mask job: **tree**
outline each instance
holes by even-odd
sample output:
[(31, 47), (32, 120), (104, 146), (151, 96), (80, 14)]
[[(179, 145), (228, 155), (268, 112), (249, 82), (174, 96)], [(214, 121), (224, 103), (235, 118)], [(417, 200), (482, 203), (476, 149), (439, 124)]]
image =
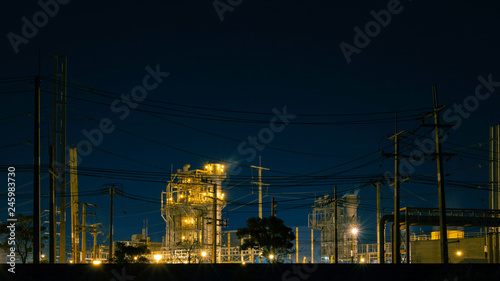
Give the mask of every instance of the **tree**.
[[(7, 253), (9, 253), (11, 247), (15, 247), (15, 251), (19, 256), (22, 263), (26, 263), (28, 256), (33, 250), (34, 231), (33, 222), (33, 216), (25, 216), (19, 213), (17, 216), (17, 222), (14, 223), (15, 227), (13, 230), (10, 226), (13, 224), (10, 222), (0, 223), (0, 236), (4, 236), (3, 238), (3, 242), (0, 243), (0, 247)], [(15, 235), (15, 240), (11, 240), (9, 245), (9, 239), (11, 232), (11, 228)], [(47, 236), (42, 236), (41, 239), (42, 241), (47, 240)], [(46, 227), (41, 227), (41, 231), (45, 231)], [(44, 248), (44, 244), (42, 243), (40, 248)]]
[(142, 262), (140, 263), (150, 261), (142, 255), (150, 254), (150, 250), (147, 247), (147, 245), (141, 245), (136, 247), (134, 246), (128, 246), (124, 244), (126, 243), (120, 242), (116, 242), (116, 248), (114, 256), (115, 256), (115, 262), (119, 263)]
[(239, 239), (246, 238), (243, 244), (240, 246), (241, 250), (253, 249), (261, 251), (262, 255), (270, 259), (270, 255), (274, 256), (272, 260), (279, 262), (288, 254), (293, 253), (293, 245), (292, 241), (295, 239), (295, 235), (290, 227), (285, 226), (282, 220), (273, 216), (264, 218), (252, 217), (247, 220), (247, 227), (238, 229), (236, 234)]

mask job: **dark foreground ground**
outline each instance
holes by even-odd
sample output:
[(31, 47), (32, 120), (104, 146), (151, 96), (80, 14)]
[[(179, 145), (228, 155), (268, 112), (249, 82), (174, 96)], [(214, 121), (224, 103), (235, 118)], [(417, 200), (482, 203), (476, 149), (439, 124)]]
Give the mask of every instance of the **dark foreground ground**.
[(209, 264), (187, 265), (181, 264), (177, 265), (157, 264), (132, 264), (122, 265), (114, 264), (88, 265), (50, 265), (46, 264), (40, 265), (16, 265), (14, 274), (6, 270), (11, 266), (2, 263), (1, 268), (0, 280), (51, 280), (120, 281), (133, 280), (137, 281), (148, 280), (221, 280), (255, 281), (266, 280), (298, 281), (305, 280), (335, 280), (350, 281), (385, 280), (404, 281), (408, 280), (431, 281), (453, 281), (476, 280), (486, 281), (493, 280), (500, 280), (500, 265), (482, 264), (459, 264), (441, 265), (435, 264), (393, 265), (389, 264), (383, 265), (368, 264), (362, 265), (343, 264), (339, 265), (327, 264), (280, 264), (276, 265), (254, 264), (241, 265), (237, 264), (221, 264), (213, 265)]

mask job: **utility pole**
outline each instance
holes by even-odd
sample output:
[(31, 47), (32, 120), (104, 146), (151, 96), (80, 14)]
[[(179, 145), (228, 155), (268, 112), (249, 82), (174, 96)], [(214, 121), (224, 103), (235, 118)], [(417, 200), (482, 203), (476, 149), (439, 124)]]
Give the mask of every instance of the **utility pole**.
[(109, 261), (111, 262), (113, 259), (113, 205), (114, 207), (113, 202), (115, 188), (115, 184), (112, 184), (112, 188), (110, 190), (110, 217), (109, 236), (110, 236), (109, 243)]
[(337, 188), (338, 187), (334, 186), (334, 244), (335, 264), (338, 264), (338, 236), (337, 238), (338, 233), (337, 232), (338, 228), (338, 224), (337, 220), (338, 216), (338, 205), (337, 192)]
[(315, 229), (311, 228), (311, 263), (314, 263), (314, 230)]
[(217, 228), (217, 186), (215, 183), (213, 186), (213, 193), (212, 222), (212, 234), (213, 232), (212, 239), (212, 263), (215, 264), (216, 262), (216, 256)]
[(378, 256), (378, 260), (379, 264), (383, 264), (385, 262), (384, 259), (381, 254), (384, 251), (385, 241), (381, 241), (379, 233), (380, 233), (381, 229), (380, 230), (381, 210), (381, 204), (380, 185), (380, 181), (379, 179), (376, 183), (377, 195), (377, 246), (378, 252), (377, 250)]
[[(497, 182), (496, 189), (497, 196), (496, 207), (497, 210), (500, 210), (500, 125), (496, 125), (497, 133), (496, 138), (497, 150), (497, 154), (496, 161), (497, 169), (496, 178)], [(496, 232), (496, 249), (495, 247), (496, 255), (496, 263), (500, 263), (500, 227), (497, 227)]]
[(436, 150), (437, 164), (438, 189), (439, 197), (439, 206), (440, 216), (439, 220), (440, 224), (441, 250), (442, 263), (447, 265), (448, 261), (448, 253), (447, 230), (446, 213), (445, 194), (444, 175), (443, 168), (441, 142), (439, 136), (440, 121), (439, 118), (439, 111), (443, 108), (438, 108), (438, 101), (436, 85), (433, 85), (432, 90), (433, 88), (434, 111), (435, 131)]
[[(494, 134), (494, 127), (490, 125), (490, 132), (489, 143), (490, 147), (489, 160), (489, 210), (493, 210), (495, 206), (495, 184), (494, 179), (495, 181), (494, 169), (495, 165), (494, 160), (494, 143), (495, 139)], [(493, 241), (492, 237), (494, 228), (490, 227), (487, 230), (486, 235), (488, 243), (487, 242), (488, 256), (488, 263), (494, 263), (493, 254)]]
[(393, 226), (394, 236), (394, 240), (392, 244), (392, 263), (399, 264), (401, 261), (401, 255), (400, 250), (401, 246), (400, 220), (400, 194), (399, 183), (400, 179), (399, 170), (399, 136), (406, 132), (404, 131), (397, 132), (397, 112), (395, 115), (395, 134), (388, 138), (395, 141), (395, 156), (394, 154), (395, 162), (394, 187), (394, 221)]
[(34, 233), (33, 250), (33, 264), (40, 264), (41, 235), (40, 214), (40, 83), (41, 85), (40, 74), (35, 79), (34, 108), (35, 115), (34, 122), (34, 172), (33, 201), (34, 199), (33, 208)]
[[(66, 103), (67, 97), (66, 93), (67, 65), (67, 57), (63, 56), (54, 55), (54, 82), (52, 131), (52, 141), (53, 143), (51, 168), (58, 171), (52, 175), (54, 193), (58, 184), (56, 178), (60, 179), (59, 185), (60, 199), (59, 205), (60, 217), (59, 215), (60, 223), (59, 228), (60, 234), (59, 241), (60, 263), (66, 263), (66, 176)], [(55, 206), (52, 208), (53, 212), (50, 216), (55, 218), (56, 208)], [(56, 163), (60, 155), (60, 164)], [(58, 204), (54, 200), (54, 205)]]
[(252, 182), (250, 183), (258, 185), (259, 189), (259, 218), (263, 219), (262, 218), (263, 216), (262, 209), (262, 186), (266, 185), (266, 186), (270, 184), (263, 184), (261, 178), (262, 170), (271, 170), (267, 168), (263, 168), (261, 165), (260, 156), (259, 159), (259, 166), (249, 166), (252, 168), (258, 169), (258, 182)]
[(97, 231), (97, 227), (102, 224), (98, 223), (96, 224), (91, 225), (91, 233), (93, 236), (93, 253), (92, 258), (93, 260), (97, 260), (97, 235), (102, 233), (101, 231)]
[[(56, 260), (56, 199), (55, 195), (56, 191), (56, 187), (55, 183), (56, 177), (53, 165), (49, 165), (49, 225), (49, 264), (55, 264)], [(53, 151), (54, 147), (53, 144), (49, 146), (49, 163), (53, 163)]]
[(296, 227), (296, 263), (299, 263), (299, 229), (300, 228)]
[(78, 189), (77, 166), (77, 147), (70, 148), (70, 162), (69, 160), (70, 168), (70, 200), (71, 222), (71, 227), (72, 249), (72, 259), (73, 263), (81, 262), (78, 257), (79, 251), (79, 221), (78, 212), (79, 208), (78, 199)]

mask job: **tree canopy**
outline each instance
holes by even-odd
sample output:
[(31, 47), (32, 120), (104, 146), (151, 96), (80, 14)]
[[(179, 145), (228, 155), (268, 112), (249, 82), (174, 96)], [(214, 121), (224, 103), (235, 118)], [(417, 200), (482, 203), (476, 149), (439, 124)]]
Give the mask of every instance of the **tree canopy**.
[(252, 217), (247, 220), (247, 227), (238, 229), (236, 234), (239, 239), (246, 238), (241, 246), (241, 250), (253, 249), (260, 250), (263, 256), (269, 258), (271, 254), (274, 256), (273, 261), (282, 261), (286, 255), (293, 252), (293, 245), (292, 241), (295, 239), (295, 235), (290, 227), (285, 226), (283, 220), (273, 216), (264, 218)]
[(149, 260), (144, 255), (150, 254), (150, 250), (147, 247), (147, 245), (141, 245), (136, 247), (134, 246), (128, 246), (124, 244), (126, 243), (120, 242), (116, 242), (116, 248), (114, 256), (115, 256), (115, 261), (118, 263), (142, 262), (148, 262)]
[[(10, 248), (14, 247), (16, 252), (19, 256), (22, 263), (26, 263), (27, 259), (29, 255), (33, 250), (34, 231), (33, 222), (33, 216), (25, 216), (22, 213), (16, 214), (17, 218), (17, 222), (15, 222), (15, 246), (11, 240), (9, 245), (9, 239), (11, 230), (7, 227), (12, 224), (9, 222), (5, 222), (0, 224), (0, 236), (3, 236), (3, 242), (0, 243), (0, 248), (2, 248), (6, 253), (10, 252)], [(47, 236), (42, 236), (41, 239), (42, 241), (47, 240)], [(41, 227), (41, 231), (45, 231), (45, 227)], [(43, 248), (45, 244), (41, 243), (41, 248)]]

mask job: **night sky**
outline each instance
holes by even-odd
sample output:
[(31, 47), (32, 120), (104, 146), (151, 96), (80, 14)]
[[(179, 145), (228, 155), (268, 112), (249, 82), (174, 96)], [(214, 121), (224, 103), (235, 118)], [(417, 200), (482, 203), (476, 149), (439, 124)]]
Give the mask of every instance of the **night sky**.
[[(144, 219), (148, 219), (151, 241), (160, 242), (166, 225), (160, 215), (160, 196), (172, 171), (189, 162), (191, 169), (202, 169), (206, 163), (225, 162), (230, 168), (224, 187), (228, 201), (223, 218), (229, 218), (229, 231), (244, 226), (247, 218), (258, 215), (257, 188), (251, 185), (257, 174), (249, 165), (259, 165), (259, 154), (264, 167), (263, 180), (271, 185), (264, 189), (264, 213), (269, 216), (271, 196), (277, 200), (277, 214), (288, 226), (305, 226), (315, 198), (338, 189), (339, 194), (358, 192), (360, 200), (360, 243), (376, 243), (375, 188), (369, 182), (394, 169), (394, 143), (387, 138), (395, 132), (394, 115), (398, 112), (398, 130), (407, 130), (400, 142), (403, 154), (421, 150), (417, 143), (433, 142), (431, 128), (420, 125), (433, 123), (433, 118), (423, 119), (433, 108), (432, 85), (436, 84), (440, 104), (449, 106), (442, 111), (442, 123), (455, 126), (447, 129), (443, 150), (456, 155), (444, 160), (447, 208), (488, 208), (488, 150), (489, 126), (499, 124), (500, 82), (498, 43), (499, 5), (490, 1), (310, 1), (221, 0), (217, 1), (52, 1), (44, 8), (35, 1), (3, 1), (1, 9), (0, 72), (1, 124), (0, 155), (1, 177), (7, 177), (7, 166), (17, 168), (16, 212), (32, 214), (34, 77), (41, 61), (42, 93), (41, 99), (42, 210), (48, 210), (48, 146), (51, 139), (53, 54), (65, 55), (68, 59), (67, 145), (80, 147), (79, 181), (80, 201), (98, 205), (88, 223), (109, 223), (109, 196), (98, 192), (104, 184), (122, 183), (125, 196), (115, 199), (115, 240), (129, 240), (131, 235), (141, 233)], [(427, 155), (418, 165), (409, 164), (401, 169), (410, 179), (401, 185), (402, 207), (437, 207), (436, 161)], [(83, 143), (92, 141), (85, 132), (96, 132), (103, 118), (111, 122), (112, 132), (102, 134), (102, 141), (95, 140), (91, 151)], [(393, 212), (392, 189), (385, 184), (382, 191), (384, 215)], [(6, 184), (1, 191), (0, 221), (7, 219)], [(108, 231), (106, 226), (98, 241), (102, 244)]]

